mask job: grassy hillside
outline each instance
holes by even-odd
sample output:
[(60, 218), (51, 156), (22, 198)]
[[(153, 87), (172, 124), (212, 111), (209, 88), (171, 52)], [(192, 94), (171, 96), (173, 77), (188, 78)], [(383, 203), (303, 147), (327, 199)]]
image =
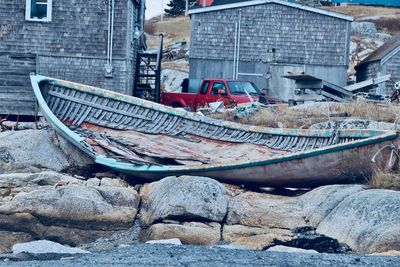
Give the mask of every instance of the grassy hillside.
[(375, 23), (378, 31), (386, 33), (393, 35), (399, 33), (400, 33), (400, 8), (396, 8), (380, 7), (356, 5), (352, 6), (348, 6), (324, 7), (324, 9), (335, 12), (344, 14), (349, 15), (354, 17), (356, 21), (366, 21)]
[(156, 48), (158, 45), (158, 36), (160, 33), (164, 34), (164, 42), (165, 46), (167, 46), (184, 39), (189, 42), (190, 38), (190, 21), (189, 17), (181, 16), (183, 17), (164, 17), (164, 21), (162, 23), (159, 17), (146, 21), (145, 30), (147, 34), (149, 34), (147, 43), (149, 48)]

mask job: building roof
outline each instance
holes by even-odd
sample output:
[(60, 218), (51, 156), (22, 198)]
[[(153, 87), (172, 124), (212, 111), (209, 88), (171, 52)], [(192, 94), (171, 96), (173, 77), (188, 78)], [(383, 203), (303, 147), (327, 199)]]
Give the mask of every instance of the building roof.
[(357, 65), (357, 67), (370, 62), (379, 61), (385, 62), (398, 52), (400, 51), (400, 34), (398, 34), (393, 37), (379, 48), (374, 51), (370, 55)]
[(220, 10), (237, 8), (251, 6), (256, 5), (273, 3), (287, 6), (308, 11), (328, 16), (334, 17), (345, 20), (353, 21), (353, 17), (329, 11), (308, 6), (300, 4), (289, 2), (285, 0), (214, 0), (212, 4), (208, 7), (204, 7), (196, 6), (189, 10), (188, 15), (199, 13), (210, 12)]

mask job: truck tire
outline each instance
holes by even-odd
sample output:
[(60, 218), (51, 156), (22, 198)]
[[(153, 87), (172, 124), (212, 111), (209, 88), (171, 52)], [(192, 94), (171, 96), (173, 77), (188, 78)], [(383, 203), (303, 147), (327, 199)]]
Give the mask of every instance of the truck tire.
[(176, 108), (183, 107), (180, 103), (176, 102), (175, 102), (171, 104), (171, 108), (172, 107)]

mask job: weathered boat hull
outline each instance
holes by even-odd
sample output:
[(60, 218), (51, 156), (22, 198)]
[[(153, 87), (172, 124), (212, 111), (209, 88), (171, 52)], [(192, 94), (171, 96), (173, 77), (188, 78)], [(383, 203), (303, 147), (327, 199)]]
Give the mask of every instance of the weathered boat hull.
[[(274, 186), (308, 187), (334, 183), (346, 183), (363, 180), (371, 176), (374, 167), (382, 167), (388, 162), (393, 147), (398, 147), (396, 131), (327, 130), (305, 130), (264, 128), (214, 120), (139, 99), (88, 86), (41, 76), (31, 76), (32, 85), (40, 106), (47, 119), (58, 132), (83, 151), (94, 158), (96, 162), (132, 176), (153, 180), (157, 180), (170, 175), (197, 175), (210, 177), (225, 182)], [(210, 157), (197, 153), (204, 146), (208, 148), (207, 153)], [(241, 151), (245, 150), (242, 156), (236, 156), (229, 162), (229, 156)], [(371, 159), (375, 156), (377, 164), (372, 164)], [(175, 139), (178, 145), (172, 146)], [(172, 165), (164, 163), (173, 161)]]

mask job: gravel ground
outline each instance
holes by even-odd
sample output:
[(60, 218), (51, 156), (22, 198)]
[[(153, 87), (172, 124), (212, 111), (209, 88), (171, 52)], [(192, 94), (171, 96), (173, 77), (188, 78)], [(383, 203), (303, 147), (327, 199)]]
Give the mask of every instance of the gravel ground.
[(363, 266), (400, 266), (400, 257), (382, 257), (334, 254), (310, 254), (273, 252), (246, 250), (228, 249), (213, 247), (186, 246), (141, 244), (117, 249), (113, 251), (70, 257), (56, 261), (49, 261), (1, 262), (0, 266), (35, 266), (52, 267), (62, 265), (63, 267), (72, 266), (162, 266), (203, 266), (207, 267), (216, 266), (242, 266), (246, 265), (257, 266)]

